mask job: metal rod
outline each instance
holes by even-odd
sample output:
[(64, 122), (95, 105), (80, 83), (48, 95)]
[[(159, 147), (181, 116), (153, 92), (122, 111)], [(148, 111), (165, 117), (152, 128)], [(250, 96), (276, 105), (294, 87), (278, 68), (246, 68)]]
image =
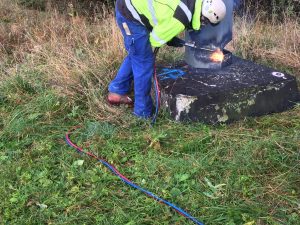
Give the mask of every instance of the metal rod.
[(185, 41), (184, 46), (189, 47), (200, 50), (210, 51), (211, 52), (215, 52), (215, 50), (201, 47), (196, 46), (195, 43), (186, 42)]

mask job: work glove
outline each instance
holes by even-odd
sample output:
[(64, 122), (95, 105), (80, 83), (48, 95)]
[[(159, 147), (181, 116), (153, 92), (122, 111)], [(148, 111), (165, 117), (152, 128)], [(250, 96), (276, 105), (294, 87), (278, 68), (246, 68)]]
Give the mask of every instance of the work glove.
[(173, 39), (168, 42), (167, 43), (168, 46), (179, 48), (177, 47), (183, 47), (185, 42), (185, 41), (179, 38), (175, 37)]

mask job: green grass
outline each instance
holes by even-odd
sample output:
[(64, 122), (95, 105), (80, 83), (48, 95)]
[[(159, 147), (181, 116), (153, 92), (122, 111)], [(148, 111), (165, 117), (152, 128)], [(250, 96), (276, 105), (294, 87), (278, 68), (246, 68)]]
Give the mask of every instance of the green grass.
[[(177, 123), (171, 120), (165, 112), (161, 112), (156, 125), (152, 128), (150, 123), (134, 118), (129, 109), (116, 110), (106, 105), (105, 98), (107, 84), (115, 73), (123, 57), (123, 50), (119, 47), (120, 39), (112, 16), (89, 23), (83, 18), (57, 14), (52, 11), (40, 12), (21, 8), (10, 1), (4, 0), (0, 5), (0, 31), (5, 31), (0, 51), (0, 99), (0, 224), (95, 224), (112, 225), (193, 224), (169, 208), (154, 201), (138, 191), (127, 186), (102, 165), (95, 160), (79, 154), (65, 143), (64, 134), (74, 126), (82, 126), (72, 136), (72, 140), (85, 149), (91, 151), (112, 163), (127, 177), (148, 190), (184, 209), (206, 224), (234, 225), (291, 224), (298, 225), (300, 220), (300, 106), (287, 112), (256, 118), (251, 118), (229, 125), (210, 126), (199, 123)], [(273, 27), (269, 37), (262, 33), (271, 25), (260, 22), (250, 30), (243, 23), (236, 39), (236, 54), (248, 57), (256, 61), (295, 75), (299, 82), (299, 67), (296, 63), (298, 48), (293, 43), (298, 39), (288, 39), (290, 29), (297, 33), (297, 22), (292, 20), (287, 28), (281, 24)], [(163, 62), (176, 62), (183, 54), (171, 48), (163, 48), (158, 57)], [(263, 48), (274, 48), (275, 44), (280, 54), (273, 60)], [(276, 41), (278, 35), (288, 42)], [(295, 58), (290, 57), (291, 48)]]
[(61, 97), (43, 84), (42, 73), (33, 85), (29, 77), (37, 77), (34, 71), (29, 70), (21, 76), (16, 76), (1, 84), (0, 113), (0, 179), (2, 183), (0, 187), (0, 224), (7, 224), (186, 224), (193, 224), (167, 207), (156, 202), (124, 184), (103, 166), (94, 160), (78, 154), (64, 143), (64, 135), (72, 126), (79, 125), (83, 126), (72, 137), (79, 145), (110, 161), (123, 173), (138, 184), (183, 208), (207, 224), (299, 224), (300, 170), (299, 152), (300, 128), (300, 107), (285, 113), (256, 118), (252, 118), (226, 126), (209, 126), (198, 123), (188, 124), (181, 124), (171, 121), (166, 114), (162, 113), (156, 126), (151, 128), (149, 123), (129, 118), (130, 125), (121, 126), (106, 122), (96, 121), (85, 111), (85, 102), (72, 102), (66, 97)]

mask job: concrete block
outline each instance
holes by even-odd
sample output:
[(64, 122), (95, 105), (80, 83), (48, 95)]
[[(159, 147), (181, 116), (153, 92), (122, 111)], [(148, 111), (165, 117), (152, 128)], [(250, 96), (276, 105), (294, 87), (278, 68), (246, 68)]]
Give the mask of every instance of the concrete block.
[(250, 116), (258, 116), (285, 111), (293, 106), (300, 101), (300, 96), (296, 80), (293, 76), (279, 72), (279, 71), (233, 56), (231, 65), (225, 67), (217, 70), (205, 69), (191, 69), (185, 64), (173, 67), (162, 67), (158, 68), (158, 74), (162, 95), (162, 104), (169, 110), (171, 117), (178, 121), (199, 121), (210, 124), (225, 123), (229, 123)]

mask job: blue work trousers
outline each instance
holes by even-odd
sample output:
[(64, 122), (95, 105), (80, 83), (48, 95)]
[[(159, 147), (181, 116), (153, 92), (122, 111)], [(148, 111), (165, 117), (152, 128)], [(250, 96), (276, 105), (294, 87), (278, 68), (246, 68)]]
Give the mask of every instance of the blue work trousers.
[(121, 95), (127, 94), (130, 90), (132, 81), (134, 81), (134, 113), (136, 116), (146, 118), (151, 116), (153, 104), (151, 96), (152, 78), (154, 70), (154, 54), (149, 39), (149, 32), (146, 27), (139, 23), (125, 18), (117, 9), (116, 12), (116, 20), (124, 38), (125, 47), (128, 54), (124, 60), (116, 76), (109, 86), (109, 91)]

